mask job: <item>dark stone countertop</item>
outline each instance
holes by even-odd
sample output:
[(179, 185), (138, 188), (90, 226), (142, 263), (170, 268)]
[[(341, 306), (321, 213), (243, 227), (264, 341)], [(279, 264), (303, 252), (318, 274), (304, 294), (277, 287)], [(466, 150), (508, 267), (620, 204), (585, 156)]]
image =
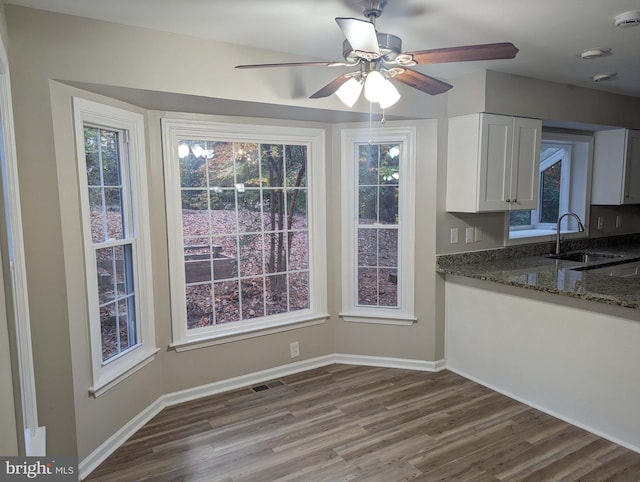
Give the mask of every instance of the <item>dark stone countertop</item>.
[[(613, 305), (640, 310), (640, 276), (630, 277), (618, 277), (588, 270), (575, 270), (586, 265), (580, 262), (556, 260), (548, 257), (548, 253), (553, 252), (554, 246), (550, 243), (530, 245), (451, 255), (441, 255), (437, 257), (437, 271), (442, 273), (477, 279)], [(566, 252), (582, 251), (607, 254), (613, 257), (587, 263), (589, 267), (640, 260), (640, 246), (636, 235), (611, 238), (600, 238), (596, 240), (582, 240), (568, 245)]]

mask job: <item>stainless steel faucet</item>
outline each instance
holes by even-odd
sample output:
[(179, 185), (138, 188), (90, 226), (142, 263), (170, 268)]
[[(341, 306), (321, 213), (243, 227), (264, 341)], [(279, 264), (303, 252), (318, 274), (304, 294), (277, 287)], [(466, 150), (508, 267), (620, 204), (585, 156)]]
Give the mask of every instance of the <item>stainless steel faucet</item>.
[(577, 220), (578, 226), (578, 232), (584, 232), (585, 228), (579, 217), (576, 213), (572, 212), (567, 212), (561, 215), (560, 215), (557, 221), (556, 242), (556, 254), (560, 254), (560, 247), (561, 243), (560, 239), (561, 233), (561, 222), (564, 217), (569, 216), (573, 216)]

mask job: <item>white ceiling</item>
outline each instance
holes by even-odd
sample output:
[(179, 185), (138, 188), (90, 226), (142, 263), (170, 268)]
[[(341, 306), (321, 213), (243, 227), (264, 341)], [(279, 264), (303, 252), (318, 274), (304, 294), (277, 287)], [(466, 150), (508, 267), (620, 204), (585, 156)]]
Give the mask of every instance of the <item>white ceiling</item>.
[[(484, 62), (473, 62), (417, 66), (418, 71), (446, 80), (483, 68), (640, 97), (640, 27), (617, 28), (614, 24), (615, 15), (630, 11), (640, 11), (640, 0), (389, 0), (382, 17), (376, 22), (378, 31), (390, 33), (403, 38), (403, 51), (411, 51), (464, 45), (510, 41), (521, 50), (515, 59)], [(362, 0), (43, 0), (5, 0), (7, 3), (184, 34), (299, 55), (310, 60), (341, 60), (343, 35), (333, 19), (340, 16), (362, 18)], [(612, 48), (612, 56), (585, 61), (577, 55), (583, 50), (598, 47)], [(599, 72), (617, 72), (615, 80), (595, 84), (590, 77)], [(281, 68), (285, 75), (294, 68)], [(247, 59), (238, 59), (238, 63), (245, 63)]]

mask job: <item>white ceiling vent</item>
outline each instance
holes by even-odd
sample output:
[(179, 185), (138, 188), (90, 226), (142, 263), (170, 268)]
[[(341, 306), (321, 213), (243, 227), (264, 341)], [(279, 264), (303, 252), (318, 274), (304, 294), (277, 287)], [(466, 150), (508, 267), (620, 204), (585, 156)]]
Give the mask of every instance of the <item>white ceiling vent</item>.
[(620, 14), (615, 17), (615, 25), (622, 28), (636, 26), (640, 25), (640, 11), (631, 11)]

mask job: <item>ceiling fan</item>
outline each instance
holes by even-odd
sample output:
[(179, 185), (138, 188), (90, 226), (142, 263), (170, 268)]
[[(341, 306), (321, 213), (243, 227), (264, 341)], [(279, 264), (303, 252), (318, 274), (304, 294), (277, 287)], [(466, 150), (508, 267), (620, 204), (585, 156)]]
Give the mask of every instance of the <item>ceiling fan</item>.
[(335, 93), (350, 107), (355, 103), (363, 87), (368, 100), (380, 103), (381, 107), (388, 107), (397, 101), (400, 95), (388, 79), (393, 79), (431, 95), (441, 94), (451, 89), (452, 85), (409, 68), (416, 65), (482, 60), (513, 59), (519, 50), (513, 44), (508, 42), (462, 46), (409, 52), (402, 52), (402, 40), (394, 35), (376, 31), (375, 21), (382, 13), (388, 0), (367, 0), (363, 13), (368, 20), (339, 17), (335, 19), (346, 38), (343, 44), (343, 53), (344, 61), (328, 62), (304, 62), (240, 65), (235, 67), (240, 69), (257, 68), (310, 66), (345, 67), (358, 67), (358, 70), (341, 75), (309, 97), (314, 99), (326, 97)]

